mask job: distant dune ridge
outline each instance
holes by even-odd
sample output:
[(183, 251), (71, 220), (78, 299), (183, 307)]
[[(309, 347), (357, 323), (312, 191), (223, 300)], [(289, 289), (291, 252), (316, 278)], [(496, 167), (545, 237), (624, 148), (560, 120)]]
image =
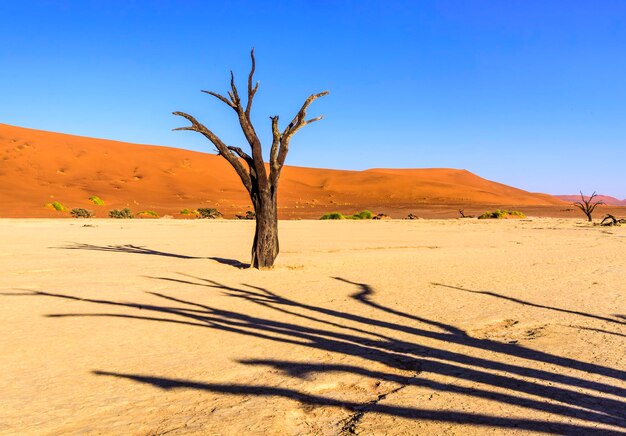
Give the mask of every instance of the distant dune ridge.
[[(622, 200), (618, 199), (614, 197), (603, 195), (597, 195), (594, 199), (594, 201), (599, 201), (599, 200), (603, 201), (606, 205), (617, 206), (626, 206), (626, 199)], [(580, 194), (576, 195), (556, 195), (555, 197), (566, 202), (573, 203), (581, 200)], [(584, 193), (586, 198), (592, 193)]]
[[(167, 147), (135, 144), (54, 133), (0, 124), (0, 217), (46, 217), (63, 215), (43, 205), (56, 200), (69, 208), (82, 207), (94, 210), (98, 217), (106, 217), (110, 208), (129, 207), (134, 211), (153, 210), (162, 215), (177, 215), (183, 208), (216, 207), (228, 217), (252, 208), (237, 175), (224, 159), (215, 155)], [(426, 216), (458, 216), (458, 208), (465, 206), (479, 210), (508, 205), (545, 207), (557, 210), (568, 205), (561, 200), (546, 194), (535, 194), (481, 178), (465, 170), (447, 169), (371, 169), (363, 171), (350, 171), (292, 167), (286, 167), (281, 177), (279, 196), (279, 213), (281, 218), (313, 218), (329, 211), (352, 212), (367, 208), (377, 212), (384, 212), (399, 218), (415, 210)], [(95, 194), (105, 201), (105, 206), (96, 206), (87, 199)]]

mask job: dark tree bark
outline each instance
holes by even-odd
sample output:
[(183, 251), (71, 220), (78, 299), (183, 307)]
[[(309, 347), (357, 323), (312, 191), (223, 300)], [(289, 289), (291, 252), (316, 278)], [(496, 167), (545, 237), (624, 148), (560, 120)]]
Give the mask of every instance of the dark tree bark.
[(270, 116), (272, 129), (272, 142), (270, 150), (269, 175), (263, 160), (262, 147), (250, 118), (253, 99), (258, 89), (258, 81), (253, 87), (253, 78), (255, 70), (254, 49), (251, 53), (252, 64), (247, 83), (247, 101), (244, 108), (235, 84), (234, 75), (231, 70), (230, 90), (227, 97), (211, 91), (202, 91), (220, 100), (235, 111), (241, 128), (250, 147), (251, 155), (238, 147), (228, 146), (216, 135), (192, 116), (182, 112), (173, 112), (173, 114), (187, 119), (192, 125), (175, 129), (193, 131), (203, 135), (217, 148), (218, 154), (225, 158), (236, 171), (249, 195), (256, 213), (256, 229), (252, 248), (251, 267), (260, 269), (271, 268), (279, 252), (277, 218), (277, 194), (279, 178), (289, 149), (290, 140), (298, 130), (308, 124), (320, 120), (323, 116), (306, 120), (307, 108), (317, 98), (327, 95), (328, 91), (310, 95), (288, 126), (281, 132), (279, 128), (279, 116)]
[(602, 226), (618, 226), (622, 224), (626, 224), (626, 219), (619, 219), (612, 215), (611, 214), (607, 214), (603, 219), (600, 224)]
[(594, 191), (591, 196), (587, 199), (580, 190), (581, 201), (573, 203), (573, 205), (580, 209), (584, 213), (587, 218), (589, 222), (592, 222), (592, 214), (595, 209), (599, 205), (604, 204), (603, 200), (595, 201), (594, 203), (593, 199), (598, 195)]

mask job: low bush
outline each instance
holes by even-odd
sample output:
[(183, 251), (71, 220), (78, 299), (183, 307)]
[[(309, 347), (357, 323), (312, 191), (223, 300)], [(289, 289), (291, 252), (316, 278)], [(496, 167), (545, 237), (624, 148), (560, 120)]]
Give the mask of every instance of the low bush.
[(158, 218), (159, 216), (155, 211), (149, 210), (147, 211), (141, 211), (136, 214), (138, 216), (149, 216)]
[(50, 207), (60, 212), (67, 211), (67, 208), (59, 202), (58, 201), (54, 201), (54, 202), (46, 204), (47, 207)]
[(359, 220), (372, 219), (373, 215), (371, 211), (365, 210), (358, 213), (351, 215), (344, 215), (338, 212), (332, 212), (324, 214), (320, 219), (323, 220), (335, 220), (348, 219)]
[(327, 213), (323, 215), (320, 219), (323, 220), (342, 220), (347, 218), (342, 214), (338, 212), (330, 212), (332, 213)]
[(486, 212), (479, 216), (478, 219), (497, 219), (508, 218), (509, 216), (513, 216), (521, 218), (525, 218), (526, 216), (525, 214), (519, 211), (502, 210), (498, 209), (491, 212)]
[(197, 215), (198, 213), (198, 211), (196, 210), (191, 210), (187, 208), (183, 209), (180, 212), (181, 215)]
[(207, 219), (217, 219), (222, 217), (222, 214), (218, 209), (214, 208), (198, 208), (197, 210), (197, 214), (198, 214), (200, 218)]
[(94, 217), (94, 215), (92, 211), (82, 208), (73, 208), (70, 212), (71, 215), (76, 218), (90, 218)]
[(109, 216), (110, 218), (123, 219), (132, 219), (133, 217), (132, 211), (128, 208), (125, 208), (120, 210), (118, 209), (114, 209), (109, 212)]
[(95, 196), (90, 196), (89, 199), (91, 201), (96, 205), (101, 206), (105, 204), (103, 200), (97, 196), (93, 195)]
[(365, 210), (353, 215), (352, 215), (351, 219), (371, 219), (374, 217), (373, 216), (372, 212), (368, 210)]

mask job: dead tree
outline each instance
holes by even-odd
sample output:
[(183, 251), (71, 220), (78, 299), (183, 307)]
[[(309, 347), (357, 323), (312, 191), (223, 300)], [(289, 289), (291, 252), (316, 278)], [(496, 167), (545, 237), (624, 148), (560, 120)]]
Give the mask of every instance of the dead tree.
[(611, 214), (607, 214), (603, 219), (600, 224), (602, 226), (618, 226), (622, 224), (626, 224), (626, 219), (619, 219), (612, 215)]
[(595, 190), (590, 197), (586, 199), (581, 190), (580, 192), (581, 201), (573, 203), (573, 205), (580, 209), (587, 217), (589, 222), (592, 222), (592, 214), (595, 209), (598, 205), (604, 204), (603, 200), (593, 201), (593, 200), (597, 195)]
[(193, 131), (203, 135), (217, 148), (218, 154), (228, 161), (240, 178), (251, 199), (256, 216), (256, 229), (252, 249), (251, 267), (263, 269), (272, 267), (279, 252), (277, 221), (277, 194), (279, 178), (289, 149), (290, 140), (297, 131), (308, 124), (320, 120), (324, 116), (306, 119), (307, 110), (312, 102), (321, 97), (327, 95), (328, 91), (310, 95), (287, 127), (281, 132), (279, 128), (279, 115), (271, 116), (272, 142), (269, 155), (269, 175), (263, 160), (262, 146), (250, 118), (253, 99), (258, 89), (259, 83), (253, 84), (253, 77), (255, 70), (254, 48), (251, 52), (251, 70), (248, 77), (247, 90), (247, 100), (244, 107), (235, 83), (234, 74), (230, 71), (230, 90), (227, 97), (211, 91), (201, 91), (220, 100), (235, 111), (241, 128), (252, 152), (249, 154), (239, 147), (228, 146), (216, 135), (191, 115), (181, 112), (173, 112), (173, 114), (187, 119), (192, 125), (175, 129)]

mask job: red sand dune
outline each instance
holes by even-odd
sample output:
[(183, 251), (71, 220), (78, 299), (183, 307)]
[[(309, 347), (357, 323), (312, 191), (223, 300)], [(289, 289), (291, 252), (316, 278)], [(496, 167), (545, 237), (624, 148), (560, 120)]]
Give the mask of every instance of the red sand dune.
[[(52, 217), (69, 215), (46, 208), (45, 204), (57, 200), (69, 208), (82, 207), (94, 210), (98, 217), (106, 217), (111, 208), (129, 207), (134, 211), (153, 210), (160, 214), (177, 215), (182, 208), (218, 207), (227, 217), (250, 209), (250, 203), (236, 174), (224, 159), (214, 155), (167, 147), (142, 145), (41, 131), (0, 124), (0, 217)], [(319, 217), (323, 212), (336, 211), (351, 213), (364, 209), (386, 213), (399, 218), (416, 211), (422, 216), (458, 216), (458, 207), (470, 212), (511, 205), (562, 210), (567, 204), (556, 198), (545, 194), (535, 194), (481, 178), (465, 170), (445, 169), (372, 169), (364, 171), (346, 171), (293, 167), (284, 167), (279, 194), (280, 218)], [(106, 202), (106, 206), (95, 206), (87, 198), (96, 194)]]
[[(598, 195), (594, 197), (594, 201), (602, 200), (606, 205), (617, 206), (626, 206), (626, 200), (620, 200), (614, 197), (603, 195)], [(576, 195), (556, 195), (555, 197), (569, 203), (580, 202), (581, 200), (580, 194)], [(586, 194), (584, 198), (588, 198), (590, 194)]]

